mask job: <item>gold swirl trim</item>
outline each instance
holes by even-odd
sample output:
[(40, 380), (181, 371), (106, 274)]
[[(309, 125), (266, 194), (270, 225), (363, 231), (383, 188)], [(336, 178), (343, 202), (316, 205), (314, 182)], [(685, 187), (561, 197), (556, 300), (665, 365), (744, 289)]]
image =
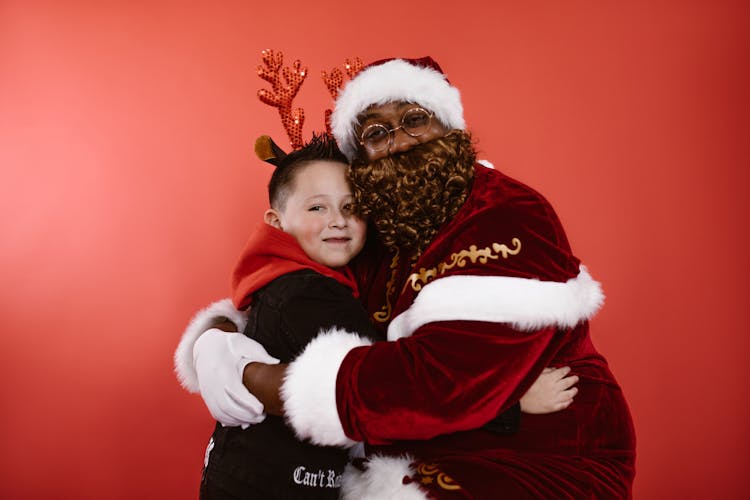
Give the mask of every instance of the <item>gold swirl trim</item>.
[(382, 323), (386, 322), (390, 319), (392, 312), (391, 295), (396, 291), (395, 288), (396, 274), (398, 265), (399, 253), (397, 249), (389, 267), (391, 273), (389, 279), (385, 287), (385, 305), (378, 311), (373, 314), (373, 319), (378, 322)]
[(419, 482), (424, 485), (428, 485), (436, 482), (441, 489), (449, 491), (461, 490), (461, 486), (452, 478), (443, 472), (434, 464), (420, 463), (417, 467), (417, 473), (420, 477)]
[(437, 474), (439, 471), (438, 467), (434, 464), (420, 463), (417, 468), (417, 472), (421, 475), (425, 475), (429, 476)]
[(414, 291), (420, 291), (423, 286), (436, 277), (455, 267), (461, 268), (466, 266), (467, 262), (485, 264), (491, 259), (496, 260), (501, 257), (506, 260), (509, 255), (517, 255), (521, 249), (521, 242), (519, 238), (512, 238), (511, 242), (513, 249), (504, 244), (494, 243), (487, 247), (480, 249), (475, 245), (470, 245), (469, 248), (452, 254), (447, 262), (440, 263), (436, 267), (428, 269), (422, 268), (408, 277), (407, 281), (411, 286)]
[(452, 491), (461, 490), (461, 487), (456, 481), (446, 474), (440, 473), (437, 477), (437, 484), (441, 489), (448, 490)]

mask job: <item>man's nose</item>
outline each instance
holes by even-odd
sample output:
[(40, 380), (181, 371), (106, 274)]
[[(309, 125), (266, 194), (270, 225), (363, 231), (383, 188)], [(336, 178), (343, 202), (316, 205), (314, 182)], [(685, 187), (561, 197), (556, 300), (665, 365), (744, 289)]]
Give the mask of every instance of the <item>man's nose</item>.
[(408, 134), (401, 128), (392, 132), (393, 136), (390, 146), (388, 150), (389, 154), (399, 153), (407, 151), (419, 143), (417, 138), (413, 137)]

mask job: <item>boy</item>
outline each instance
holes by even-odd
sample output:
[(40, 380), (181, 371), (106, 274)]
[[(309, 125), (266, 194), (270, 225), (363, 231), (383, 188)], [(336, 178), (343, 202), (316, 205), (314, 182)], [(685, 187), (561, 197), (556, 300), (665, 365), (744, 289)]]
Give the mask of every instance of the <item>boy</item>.
[[(358, 302), (356, 284), (346, 265), (364, 246), (367, 224), (353, 214), (353, 197), (346, 177), (347, 163), (331, 138), (315, 136), (307, 146), (280, 159), (269, 184), (270, 207), (264, 214), (264, 224), (252, 235), (234, 272), (234, 301), (239, 310), (251, 305), (245, 334), (263, 344), (271, 355), (281, 360), (291, 360), (322, 330), (334, 328), (363, 332), (373, 340), (384, 340), (373, 328), (362, 305)], [(350, 456), (346, 449), (331, 447), (320, 447), (298, 440), (280, 417), (269, 416), (261, 423), (248, 428), (216, 426), (201, 487), (201, 499), (223, 498), (337, 498), (342, 474)]]
[[(346, 264), (364, 247), (367, 224), (354, 213), (352, 192), (347, 177), (347, 161), (329, 136), (315, 136), (307, 146), (272, 161), (277, 166), (269, 184), (270, 207), (264, 214), (264, 223), (250, 238), (234, 272), (233, 281), (233, 301), (239, 311), (251, 306), (244, 334), (260, 342), (272, 356), (284, 362), (292, 361), (320, 331), (333, 329), (359, 332), (374, 341), (386, 339), (373, 328), (364, 308), (357, 299), (357, 285)], [(332, 499), (338, 497), (342, 474), (350, 455), (345, 448), (316, 446), (299, 440), (281, 417), (269, 415), (261, 423), (245, 428), (216, 426), (209, 447), (201, 487), (201, 499), (279, 498)], [(528, 412), (548, 412), (558, 400), (571, 401), (576, 389), (568, 389), (577, 379), (572, 376), (564, 386), (544, 392), (543, 383), (537, 384), (524, 396), (523, 409)], [(511, 411), (487, 425), (491, 432), (502, 432), (514, 418)], [(568, 371), (561, 369), (547, 379), (547, 384), (560, 381)]]

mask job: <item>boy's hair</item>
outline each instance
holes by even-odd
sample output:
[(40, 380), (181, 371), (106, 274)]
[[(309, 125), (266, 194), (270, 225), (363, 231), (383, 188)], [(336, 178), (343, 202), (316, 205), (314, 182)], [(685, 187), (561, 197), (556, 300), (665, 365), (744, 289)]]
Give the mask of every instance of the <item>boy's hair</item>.
[(269, 181), (268, 189), (270, 206), (277, 210), (283, 210), (297, 172), (302, 167), (314, 161), (327, 161), (338, 162), (348, 165), (348, 160), (339, 149), (333, 137), (327, 134), (313, 134), (312, 139), (300, 149), (293, 151), (280, 160)]

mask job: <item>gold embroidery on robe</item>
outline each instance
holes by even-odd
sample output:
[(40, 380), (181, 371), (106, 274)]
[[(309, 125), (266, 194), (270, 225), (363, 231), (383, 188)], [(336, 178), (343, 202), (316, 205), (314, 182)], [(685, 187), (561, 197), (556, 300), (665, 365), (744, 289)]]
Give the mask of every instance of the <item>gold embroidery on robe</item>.
[(467, 263), (467, 259), (474, 263), (486, 264), (489, 259), (497, 260), (501, 255), (505, 260), (510, 255), (517, 255), (521, 249), (521, 241), (517, 238), (512, 238), (511, 242), (514, 248), (507, 247), (505, 244), (493, 243), (489, 246), (479, 250), (476, 245), (472, 245), (466, 250), (462, 250), (451, 255), (449, 261), (440, 263), (436, 267), (428, 269), (422, 268), (417, 272), (411, 274), (406, 281), (411, 284), (413, 291), (418, 291), (431, 280), (451, 269), (455, 267), (464, 267)]
[(386, 302), (380, 311), (373, 313), (373, 319), (378, 322), (386, 322), (390, 319), (392, 311), (391, 296), (396, 290), (396, 286), (395, 285), (399, 253), (397, 249), (390, 265), (390, 270), (391, 272), (389, 280), (386, 284), (385, 289), (385, 298)]
[(429, 485), (436, 483), (441, 489), (451, 491), (460, 490), (461, 486), (452, 478), (439, 470), (437, 466), (433, 464), (420, 463), (417, 467), (416, 473), (418, 482), (424, 485)]

